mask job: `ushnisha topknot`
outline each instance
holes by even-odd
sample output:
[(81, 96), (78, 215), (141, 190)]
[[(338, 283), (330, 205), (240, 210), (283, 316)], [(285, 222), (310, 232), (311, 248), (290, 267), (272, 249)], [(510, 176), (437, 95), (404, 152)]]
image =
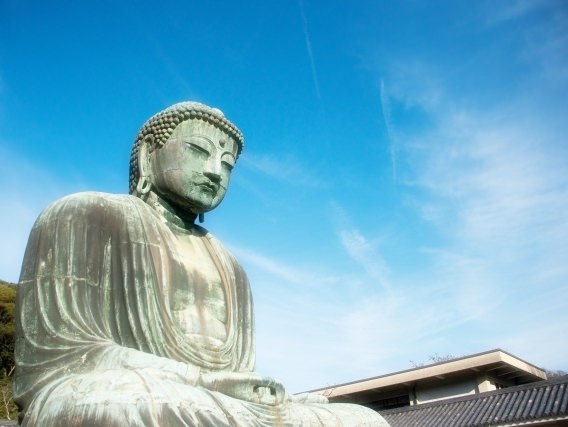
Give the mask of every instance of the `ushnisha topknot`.
[(225, 132), (235, 139), (238, 147), (236, 157), (238, 158), (244, 146), (244, 140), (243, 135), (237, 127), (224, 116), (221, 110), (207, 106), (201, 103), (188, 101), (175, 104), (159, 112), (146, 121), (139, 131), (131, 152), (130, 165), (129, 192), (132, 194), (136, 188), (139, 179), (138, 158), (138, 150), (140, 145), (146, 138), (151, 137), (153, 141), (150, 151), (165, 144), (177, 126), (182, 122), (187, 120), (196, 119), (207, 121)]

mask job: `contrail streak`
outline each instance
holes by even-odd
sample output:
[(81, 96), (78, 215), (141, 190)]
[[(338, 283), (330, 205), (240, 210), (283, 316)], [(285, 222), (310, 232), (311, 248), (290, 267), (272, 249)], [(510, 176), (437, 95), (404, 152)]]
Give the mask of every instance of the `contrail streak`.
[(314, 58), (311, 46), (311, 43), (308, 31), (308, 27), (307, 20), (305, 14), (302, 0), (299, 0), (299, 4), (302, 21), (303, 25), (303, 29), (305, 40), (307, 52), (310, 60), (311, 69), (315, 88), (317, 96), (321, 103), (321, 97)]
[(396, 182), (397, 178), (397, 154), (398, 146), (396, 136), (392, 124), (392, 120), (391, 113), (390, 104), (388, 96), (383, 79), (381, 79), (380, 86), (380, 97), (381, 101), (382, 113), (386, 128), (389, 141), (391, 165), (392, 167), (393, 180)]

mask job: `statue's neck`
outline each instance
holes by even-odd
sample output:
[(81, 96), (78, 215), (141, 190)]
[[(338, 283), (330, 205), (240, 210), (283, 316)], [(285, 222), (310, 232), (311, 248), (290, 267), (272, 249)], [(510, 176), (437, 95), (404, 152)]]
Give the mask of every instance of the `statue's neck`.
[(197, 215), (193, 213), (181, 210), (165, 200), (165, 199), (153, 191), (150, 191), (145, 198), (145, 202), (148, 204), (162, 216), (167, 222), (179, 227), (189, 230), (193, 227)]

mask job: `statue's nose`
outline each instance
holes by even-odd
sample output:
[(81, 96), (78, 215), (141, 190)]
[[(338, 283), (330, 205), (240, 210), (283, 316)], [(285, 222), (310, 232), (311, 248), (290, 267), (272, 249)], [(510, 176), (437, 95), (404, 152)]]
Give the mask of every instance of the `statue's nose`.
[(218, 183), (221, 181), (221, 177), (220, 174), (213, 172), (209, 171), (205, 171), (207, 172), (204, 172), (204, 175), (210, 179), (212, 181), (216, 183)]
[(221, 181), (221, 169), (222, 167), (220, 157), (216, 156), (211, 156), (205, 165), (205, 169), (203, 173), (207, 177), (214, 182), (217, 183)]

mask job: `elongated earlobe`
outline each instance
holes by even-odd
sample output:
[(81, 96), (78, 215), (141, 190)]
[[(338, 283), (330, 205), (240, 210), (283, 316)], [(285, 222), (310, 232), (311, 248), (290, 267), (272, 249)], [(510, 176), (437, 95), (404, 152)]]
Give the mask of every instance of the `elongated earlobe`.
[(150, 191), (151, 187), (151, 182), (149, 178), (145, 176), (140, 176), (136, 188), (137, 194), (141, 196), (146, 194)]
[(138, 152), (138, 158), (139, 178), (137, 184), (136, 191), (138, 196), (142, 196), (148, 193), (152, 186), (152, 182), (150, 178), (151, 172), (149, 157), (150, 149), (154, 141), (153, 135), (147, 135), (142, 142), (139, 147)]

